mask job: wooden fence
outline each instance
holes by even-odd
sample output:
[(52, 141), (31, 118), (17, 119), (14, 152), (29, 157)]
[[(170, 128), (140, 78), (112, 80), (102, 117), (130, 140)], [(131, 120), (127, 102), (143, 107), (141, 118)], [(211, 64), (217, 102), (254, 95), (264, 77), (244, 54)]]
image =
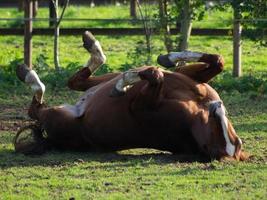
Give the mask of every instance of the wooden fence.
[[(60, 34), (63, 35), (80, 35), (84, 33), (84, 31), (88, 30), (92, 32), (93, 34), (98, 35), (144, 35), (144, 29), (142, 28), (60, 28)], [(230, 29), (205, 29), (193, 28), (192, 31), (192, 35), (196, 35), (205, 36), (207, 35), (212, 36), (231, 36), (234, 30)], [(24, 28), (0, 28), (0, 35), (25, 35)], [(35, 28), (33, 29), (32, 30), (31, 35), (53, 35), (54, 33), (54, 29), (52, 28)], [(180, 30), (179, 28), (173, 28), (175, 29), (171, 29), (171, 34), (177, 34), (181, 31)], [(152, 34), (157, 34), (159, 33), (159, 29), (155, 28), (152, 29)]]
[[(0, 35), (24, 35), (24, 61), (30, 68), (32, 65), (32, 36), (37, 35), (53, 35), (55, 29), (49, 28), (37, 28), (33, 29), (34, 11), (34, 6), (33, 2), (35, 2), (38, 0), (24, 0), (24, 28), (0, 28)], [(233, 16), (235, 17), (234, 24), (234, 29), (192, 29), (192, 35), (201, 35), (224, 36), (233, 36), (233, 52), (234, 68), (233, 72), (234, 76), (241, 76), (241, 25), (240, 20), (235, 16), (238, 16), (238, 13)], [(81, 35), (85, 30), (89, 30), (97, 35), (144, 35), (144, 31), (143, 28), (60, 28), (60, 35)], [(176, 34), (180, 32), (179, 28), (171, 29), (171, 34)], [(152, 30), (154, 34), (158, 34), (158, 30), (155, 28)], [(51, 10), (50, 13), (54, 13)]]

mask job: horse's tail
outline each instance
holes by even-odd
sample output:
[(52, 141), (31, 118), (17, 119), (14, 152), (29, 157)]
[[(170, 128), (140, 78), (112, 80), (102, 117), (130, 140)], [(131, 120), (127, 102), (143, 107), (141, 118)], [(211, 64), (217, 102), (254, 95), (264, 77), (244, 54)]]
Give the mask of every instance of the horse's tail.
[[(15, 148), (15, 152), (20, 153), (22, 153), (26, 155), (39, 155), (45, 153), (47, 149), (48, 151), (49, 146), (47, 138), (44, 135), (44, 130), (38, 122), (34, 123), (36, 124), (33, 124), (25, 126), (18, 130), (17, 134), (14, 138), (14, 142), (13, 143)], [(26, 132), (26, 130), (30, 130), (30, 132)]]

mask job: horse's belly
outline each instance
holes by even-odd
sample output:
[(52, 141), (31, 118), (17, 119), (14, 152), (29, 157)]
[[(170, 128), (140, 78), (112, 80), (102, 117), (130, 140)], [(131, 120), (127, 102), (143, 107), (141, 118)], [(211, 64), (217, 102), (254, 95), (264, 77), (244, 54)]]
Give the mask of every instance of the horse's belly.
[(192, 138), (191, 133), (185, 118), (187, 116), (178, 107), (174, 109), (173, 106), (167, 106), (157, 111), (134, 112), (129, 110), (130, 105), (121, 102), (107, 104), (105, 100), (106, 103), (96, 106), (90, 105), (89, 112), (85, 114), (84, 120), (84, 124), (86, 124), (87, 128), (90, 132), (86, 133), (90, 139), (94, 141), (99, 146), (110, 149), (144, 148), (153, 148), (165, 150), (169, 150), (173, 152), (180, 152), (185, 150), (194, 142)]

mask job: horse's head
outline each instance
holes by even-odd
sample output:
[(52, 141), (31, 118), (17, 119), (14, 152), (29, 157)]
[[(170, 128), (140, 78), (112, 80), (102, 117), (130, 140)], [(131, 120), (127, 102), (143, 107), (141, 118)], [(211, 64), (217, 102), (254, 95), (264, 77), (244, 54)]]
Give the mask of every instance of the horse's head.
[(222, 101), (213, 101), (209, 103), (209, 112), (208, 121), (210, 133), (209, 137), (208, 142), (204, 148), (207, 153), (214, 157), (218, 159), (233, 159), (242, 161), (248, 159), (249, 155), (242, 151), (242, 141), (237, 135), (230, 121), (226, 116), (226, 111)]

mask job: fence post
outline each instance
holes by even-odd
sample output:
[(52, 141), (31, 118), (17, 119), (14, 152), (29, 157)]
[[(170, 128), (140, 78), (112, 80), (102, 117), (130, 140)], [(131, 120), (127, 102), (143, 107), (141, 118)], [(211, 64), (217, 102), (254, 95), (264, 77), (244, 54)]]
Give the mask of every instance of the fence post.
[(240, 19), (240, 12), (238, 8), (234, 8), (234, 16), (233, 33), (233, 76), (236, 77), (240, 77), (242, 73), (241, 66), (242, 46), (241, 48), (241, 37), (242, 29)]
[(32, 0), (24, 0), (24, 18), (26, 19), (24, 25), (24, 63), (28, 65), (29, 68), (32, 68), (32, 29), (33, 31), (32, 23), (33, 11)]

